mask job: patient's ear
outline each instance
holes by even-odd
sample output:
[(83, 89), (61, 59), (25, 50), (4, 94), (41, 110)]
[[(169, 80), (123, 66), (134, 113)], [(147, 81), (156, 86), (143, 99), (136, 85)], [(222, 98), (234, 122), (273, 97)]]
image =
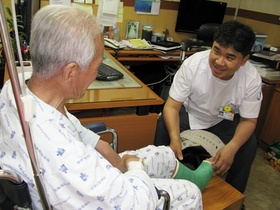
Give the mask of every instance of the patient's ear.
[(73, 62), (74, 63), (70, 63), (66, 65), (63, 69), (63, 79), (66, 81), (72, 81), (73, 79), (77, 74), (79, 70), (79, 66), (78, 64)]

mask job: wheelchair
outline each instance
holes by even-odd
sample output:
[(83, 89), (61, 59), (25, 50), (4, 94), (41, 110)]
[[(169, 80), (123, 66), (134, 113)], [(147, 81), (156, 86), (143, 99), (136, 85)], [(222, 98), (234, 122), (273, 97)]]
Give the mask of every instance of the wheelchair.
[[(28, 185), (16, 174), (10, 171), (4, 170), (0, 168), (0, 210), (32, 210), (32, 202), (30, 194), (28, 189)], [(103, 122), (93, 123), (84, 125), (85, 127), (98, 134), (107, 133), (112, 134), (112, 141), (110, 144), (113, 149), (117, 152), (117, 134), (115, 130), (111, 128), (106, 126)], [(167, 191), (163, 190), (157, 190), (158, 195), (160, 200), (161, 196), (164, 200), (163, 210), (169, 210), (170, 206), (170, 197)]]

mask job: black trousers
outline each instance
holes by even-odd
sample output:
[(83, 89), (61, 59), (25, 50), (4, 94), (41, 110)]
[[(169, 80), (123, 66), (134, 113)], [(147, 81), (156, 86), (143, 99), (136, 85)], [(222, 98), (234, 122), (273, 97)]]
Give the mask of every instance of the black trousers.
[[(256, 152), (257, 148), (257, 141), (254, 133), (248, 140), (238, 151), (235, 156), (234, 161), (226, 177), (226, 181), (231, 185), (242, 193), (244, 193), (246, 187), (250, 172), (251, 166), (255, 157)], [(226, 144), (231, 140), (233, 136), (237, 126), (240, 120), (240, 116), (235, 114), (234, 121), (224, 120), (212, 127), (206, 130), (216, 135)], [(154, 141), (154, 145), (158, 146), (161, 145), (170, 145), (170, 139), (163, 119), (163, 115), (161, 115), (157, 122), (156, 132)], [(180, 132), (190, 129), (189, 123), (188, 114), (183, 106), (182, 107), (179, 114), (180, 118)]]

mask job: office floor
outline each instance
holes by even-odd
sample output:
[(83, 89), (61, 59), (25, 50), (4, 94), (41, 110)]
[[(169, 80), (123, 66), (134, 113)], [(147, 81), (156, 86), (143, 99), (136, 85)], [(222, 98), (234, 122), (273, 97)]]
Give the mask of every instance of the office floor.
[(264, 159), (264, 150), (258, 148), (256, 156), (254, 162), (252, 166), (250, 175), (247, 187), (245, 193), (245, 200), (244, 205), (245, 203), (246, 210), (280, 210), (280, 173), (267, 164)]

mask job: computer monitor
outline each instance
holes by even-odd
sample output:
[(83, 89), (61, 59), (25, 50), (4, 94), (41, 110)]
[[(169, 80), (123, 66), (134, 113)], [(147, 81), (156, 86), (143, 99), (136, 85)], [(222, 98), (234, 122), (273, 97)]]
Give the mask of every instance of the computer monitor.
[(221, 24), (223, 21), (227, 5), (228, 4), (224, 2), (220, 2), (201, 0), (181, 0), (179, 4), (177, 19), (175, 27), (175, 31), (178, 32), (193, 33), (197, 33), (200, 26), (206, 23), (214, 23)]

